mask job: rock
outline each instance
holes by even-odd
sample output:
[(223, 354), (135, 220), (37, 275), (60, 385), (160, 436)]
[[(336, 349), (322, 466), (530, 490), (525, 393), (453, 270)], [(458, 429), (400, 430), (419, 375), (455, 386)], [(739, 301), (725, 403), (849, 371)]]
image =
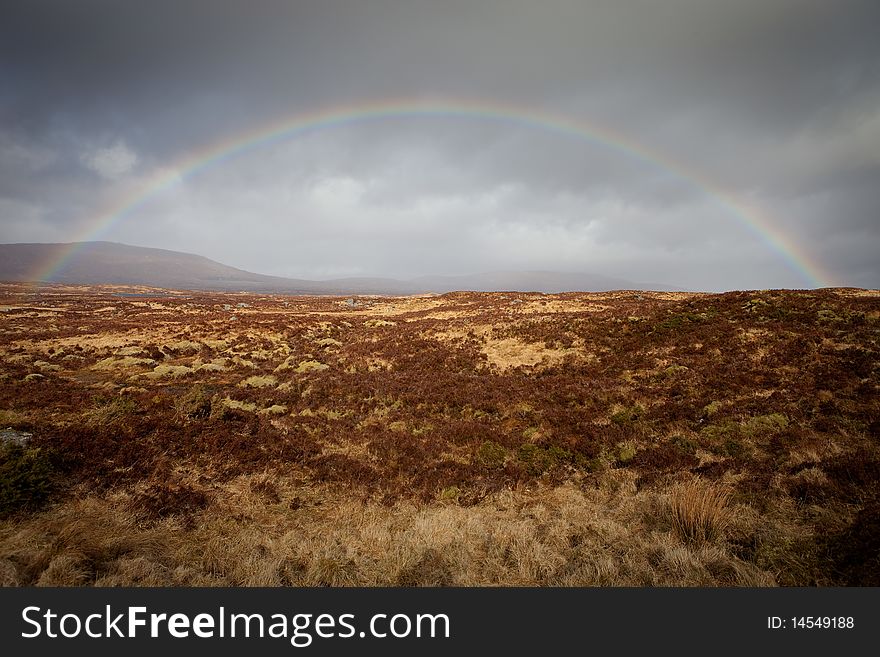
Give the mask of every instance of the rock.
[(32, 437), (31, 433), (15, 430), (11, 428), (0, 430), (0, 444), (5, 444), (7, 443), (22, 446), (26, 445)]

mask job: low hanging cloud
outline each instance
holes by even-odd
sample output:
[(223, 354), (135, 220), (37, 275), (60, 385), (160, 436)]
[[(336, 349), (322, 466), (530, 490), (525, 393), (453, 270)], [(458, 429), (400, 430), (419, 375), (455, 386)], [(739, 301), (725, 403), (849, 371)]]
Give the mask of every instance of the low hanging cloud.
[(128, 174), (134, 170), (139, 161), (137, 154), (133, 151), (122, 140), (117, 140), (108, 147), (92, 149), (82, 155), (81, 160), (83, 164), (103, 178), (109, 180), (116, 180)]

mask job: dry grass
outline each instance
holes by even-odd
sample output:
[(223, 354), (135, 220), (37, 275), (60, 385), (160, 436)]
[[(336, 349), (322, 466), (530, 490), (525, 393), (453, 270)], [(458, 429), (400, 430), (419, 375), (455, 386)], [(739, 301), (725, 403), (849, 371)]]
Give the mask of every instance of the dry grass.
[(299, 363), (299, 364), (294, 371), (299, 374), (310, 372), (321, 371), (325, 370), (329, 368), (327, 364), (314, 360), (307, 360)]
[(542, 345), (524, 342), (515, 338), (505, 338), (503, 339), (489, 340), (483, 345), (482, 350), (486, 355), (489, 363), (503, 371), (512, 368), (523, 366), (530, 367), (538, 365), (548, 366), (560, 362), (571, 352), (570, 350), (548, 349)]
[(141, 497), (92, 498), (69, 503), (24, 522), (3, 526), (0, 532), (0, 573), (7, 584), (94, 585), (395, 586), (482, 586), (505, 585), (579, 586), (710, 585), (773, 585), (773, 576), (736, 557), (721, 544), (694, 546), (674, 542), (667, 532), (646, 522), (648, 511), (660, 501), (656, 493), (635, 493), (630, 479), (609, 473), (610, 482), (589, 492), (567, 485), (531, 491), (508, 491), (490, 496), (477, 505), (399, 503), (391, 507), (349, 499), (342, 490), (300, 487), (293, 481), (265, 475), (238, 478), (213, 495), (215, 504), (184, 521), (177, 515), (150, 522), (138, 513)]
[(672, 525), (675, 532), (683, 542), (694, 545), (700, 545), (714, 541), (723, 535), (732, 518), (732, 511), (730, 507), (730, 490), (724, 485), (706, 482), (699, 478), (695, 478), (674, 488), (669, 495), (668, 509)]
[(156, 361), (152, 359), (129, 356), (124, 356), (120, 358), (114, 358), (112, 357), (104, 359), (95, 364), (91, 369), (98, 370), (103, 370), (124, 369), (132, 367), (152, 367), (156, 365)]
[(191, 367), (184, 365), (174, 365), (162, 364), (154, 367), (152, 372), (149, 372), (142, 375), (147, 378), (175, 378), (184, 376), (193, 372)]
[(122, 421), (136, 410), (136, 404), (129, 397), (120, 396), (116, 397), (96, 398), (91, 408), (82, 412), (82, 420), (86, 425), (97, 426), (105, 426)]
[(226, 397), (221, 400), (221, 405), (228, 408), (236, 410), (241, 410), (249, 412), (256, 412), (257, 408), (256, 404), (249, 402), (243, 402)]
[(161, 525), (142, 530), (137, 527), (134, 516), (112, 503), (94, 498), (73, 502), (20, 525), (11, 524), (3, 528), (2, 543), (3, 566), (0, 570), (6, 577), (5, 586), (14, 583), (43, 586), (68, 586), (97, 583), (106, 574), (117, 576), (131, 559), (148, 560), (153, 564), (146, 582), (130, 579), (129, 583), (151, 584), (155, 582), (155, 572), (162, 563), (169, 544), (168, 532)]
[(253, 388), (260, 388), (274, 386), (278, 383), (276, 377), (269, 375), (260, 376), (258, 375), (254, 375), (243, 380), (238, 384), (240, 387)]

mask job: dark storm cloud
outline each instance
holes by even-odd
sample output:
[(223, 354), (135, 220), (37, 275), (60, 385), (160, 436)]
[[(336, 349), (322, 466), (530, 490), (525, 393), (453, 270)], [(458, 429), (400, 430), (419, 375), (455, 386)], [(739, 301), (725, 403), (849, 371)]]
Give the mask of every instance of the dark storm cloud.
[(462, 273), (496, 268), (590, 270), (642, 280), (698, 287), (799, 286), (805, 282), (706, 190), (704, 183), (758, 207), (841, 282), (880, 287), (878, 173), (880, 169), (880, 7), (876, 2), (740, 1), (499, 1), (148, 2), (30, 2), (6, 3), (0, 25), (0, 228), (2, 241), (48, 241), (74, 238), (94, 218), (182, 157), (283, 116), (389, 98), (477, 99), (551, 113), (615, 130), (652, 155), (644, 159), (605, 145), (514, 122), (450, 119), (385, 120), (351, 125), (272, 145), (228, 160), (156, 196), (106, 236), (111, 239), (198, 252), (238, 266), (287, 275)]

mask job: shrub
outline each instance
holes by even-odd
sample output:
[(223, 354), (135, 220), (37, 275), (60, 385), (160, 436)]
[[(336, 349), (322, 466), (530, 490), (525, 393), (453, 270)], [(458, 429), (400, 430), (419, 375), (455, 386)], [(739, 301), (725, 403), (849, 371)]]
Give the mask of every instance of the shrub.
[(759, 433), (772, 433), (788, 427), (788, 419), (785, 415), (778, 413), (772, 413), (767, 415), (760, 415), (750, 418), (745, 425), (745, 431), (750, 435), (755, 435)]
[(727, 437), (724, 442), (716, 452), (733, 458), (743, 458), (749, 454), (750, 450), (747, 444), (742, 441), (732, 437)]
[(712, 401), (703, 408), (703, 415), (706, 417), (710, 417), (718, 413), (721, 409), (723, 405), (720, 401)]
[(826, 551), (832, 562), (833, 568), (838, 574), (838, 583), (849, 586), (880, 586), (880, 504), (876, 501), (860, 509), (851, 525), (838, 534), (830, 536), (822, 541), (826, 544)]
[(671, 437), (670, 444), (683, 453), (690, 455), (694, 455), (697, 450), (697, 444), (692, 439), (679, 435)]
[(612, 413), (610, 419), (612, 423), (619, 425), (629, 425), (637, 421), (644, 412), (643, 408), (639, 405), (635, 405), (630, 407), (625, 407)]
[(503, 467), (507, 454), (507, 450), (501, 445), (494, 441), (489, 440), (482, 443), (477, 450), (476, 457), (477, 464), (490, 469), (495, 469)]
[(524, 443), (519, 448), (517, 456), (519, 460), (525, 467), (527, 472), (532, 475), (540, 475), (564, 462), (569, 462), (573, 460), (573, 456), (571, 452), (557, 446), (553, 445), (548, 448), (543, 448), (537, 445), (530, 443)]
[(188, 393), (176, 399), (174, 404), (178, 417), (185, 420), (190, 420), (205, 419), (211, 416), (212, 408), (212, 395), (201, 386), (194, 386)]
[(629, 464), (636, 455), (637, 451), (636, 447), (630, 443), (624, 443), (618, 447), (617, 454), (617, 462), (621, 465)]
[(8, 442), (0, 445), (0, 516), (5, 516), (20, 510), (34, 510), (43, 504), (51, 491), (51, 482), (52, 468), (48, 459), (44, 452), (37, 448), (30, 448), (14, 443)]

